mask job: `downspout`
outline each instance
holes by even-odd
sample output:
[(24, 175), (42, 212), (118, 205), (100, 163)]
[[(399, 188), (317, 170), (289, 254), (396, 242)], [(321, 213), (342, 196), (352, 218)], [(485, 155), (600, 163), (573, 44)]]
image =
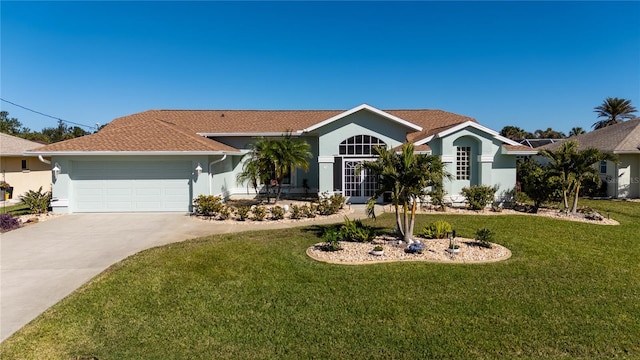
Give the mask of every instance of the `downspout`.
[(42, 155), (38, 155), (38, 159), (42, 162), (46, 164), (47, 164), (51, 165), (51, 161), (44, 159)]
[(212, 195), (212, 177), (213, 179), (212, 167), (214, 164), (219, 163), (225, 160), (227, 156), (227, 154), (223, 154), (222, 158), (213, 161), (209, 163), (209, 172), (208, 176), (209, 180), (209, 195)]

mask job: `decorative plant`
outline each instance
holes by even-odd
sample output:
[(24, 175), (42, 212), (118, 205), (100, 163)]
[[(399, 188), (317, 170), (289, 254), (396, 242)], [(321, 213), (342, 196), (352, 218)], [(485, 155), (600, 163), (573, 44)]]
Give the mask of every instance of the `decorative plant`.
[(304, 216), (302, 210), (300, 206), (296, 205), (291, 205), (291, 211), (290, 218), (293, 219), (299, 219)]
[(10, 214), (0, 214), (0, 231), (3, 232), (9, 231), (17, 228), (21, 226), (17, 218)]
[(415, 242), (415, 243), (410, 244), (405, 250), (406, 253), (417, 254), (422, 254), (424, 250), (424, 246), (423, 244), (419, 242)]
[(447, 237), (447, 233), (449, 233), (453, 230), (451, 224), (443, 220), (439, 220), (432, 223), (427, 224), (424, 228), (421, 234), (424, 238), (431, 239), (443, 239)]
[(11, 187), (8, 182), (3, 181), (1, 182), (0, 183), (0, 189), (5, 190), (9, 189)]
[(373, 250), (374, 251), (384, 251), (383, 247), (379, 245), (378, 245), (374, 247)]
[(311, 206), (307, 205), (304, 205), (300, 207), (300, 209), (302, 216), (309, 218), (315, 218), (316, 216), (315, 208), (314, 204), (311, 204)]
[(469, 187), (465, 187), (462, 189), (462, 193), (466, 198), (469, 203), (469, 209), (474, 210), (480, 210), (484, 209), (487, 204), (491, 204), (494, 200), (495, 194), (499, 187), (496, 186), (492, 187), (484, 185), (476, 185)]
[(224, 205), (220, 196), (204, 195), (200, 195), (194, 200), (195, 210), (197, 214), (210, 217), (216, 216), (219, 212), (223, 209)]
[(38, 191), (29, 190), (21, 196), (21, 202), (28, 206), (32, 214), (46, 213), (50, 205), (51, 199), (51, 192), (43, 192), (41, 186)]
[(263, 221), (267, 214), (267, 210), (265, 206), (261, 205), (259, 205), (254, 207), (252, 211), (253, 215), (253, 220), (258, 221)]
[(244, 221), (248, 218), (250, 210), (250, 207), (246, 206), (240, 206), (237, 210), (237, 214), (238, 218), (240, 221)]
[(475, 238), (478, 242), (480, 246), (487, 248), (491, 248), (492, 246), (491, 242), (494, 238), (494, 234), (490, 229), (486, 228), (482, 228), (478, 230), (477, 230), (475, 234)]
[(279, 206), (275, 206), (271, 208), (271, 218), (274, 220), (280, 220), (284, 218), (285, 212), (283, 208)]
[(232, 211), (233, 213), (233, 208), (229, 206), (225, 206), (223, 205), (219, 212), (219, 216), (220, 220), (226, 220), (230, 218)]
[(336, 214), (344, 205), (346, 198), (340, 194), (335, 194), (328, 197), (328, 193), (324, 193), (320, 196), (318, 205), (318, 211), (320, 215), (329, 215)]
[(324, 251), (336, 251), (343, 250), (339, 243), (341, 235), (339, 230), (334, 227), (330, 227), (323, 232), (322, 238), (325, 243), (320, 247)]
[(340, 232), (344, 241), (365, 242), (371, 242), (375, 237), (375, 233), (374, 229), (370, 226), (365, 225), (359, 220), (351, 220), (345, 216), (345, 221), (341, 228)]

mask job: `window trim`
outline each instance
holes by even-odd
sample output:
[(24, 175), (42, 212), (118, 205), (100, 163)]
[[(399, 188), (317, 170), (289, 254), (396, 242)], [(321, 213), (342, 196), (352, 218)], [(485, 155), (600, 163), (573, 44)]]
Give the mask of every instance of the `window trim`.
[(465, 181), (471, 181), (471, 169), (472, 165), (471, 152), (471, 146), (456, 146), (456, 180)]

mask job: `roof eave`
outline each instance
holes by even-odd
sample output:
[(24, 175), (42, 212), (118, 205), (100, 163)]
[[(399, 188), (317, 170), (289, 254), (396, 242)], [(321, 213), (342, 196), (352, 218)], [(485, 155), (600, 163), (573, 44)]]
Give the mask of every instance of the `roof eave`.
[(416, 131), (421, 131), (424, 129), (422, 127), (381, 110), (367, 104), (363, 104), (361, 105), (341, 113), (328, 119), (304, 129), (301, 131), (306, 133), (310, 132), (350, 115), (362, 110), (366, 110), (381, 116), (398, 123), (415, 130)]
[(251, 137), (262, 136), (269, 137), (282, 136), (288, 134), (292, 136), (298, 136), (302, 135), (303, 131), (299, 130), (288, 133), (286, 131), (282, 132), (257, 132), (253, 133), (247, 132), (241, 132), (219, 133), (215, 133), (199, 132), (195, 134), (205, 137)]
[(40, 156), (38, 155), (47, 156), (105, 156), (122, 155), (131, 156), (135, 155), (142, 156), (156, 156), (179, 155), (239, 155), (244, 153), (241, 151), (224, 151), (221, 150), (217, 151), (54, 151), (32, 152), (25, 152), (24, 155), (31, 156)]

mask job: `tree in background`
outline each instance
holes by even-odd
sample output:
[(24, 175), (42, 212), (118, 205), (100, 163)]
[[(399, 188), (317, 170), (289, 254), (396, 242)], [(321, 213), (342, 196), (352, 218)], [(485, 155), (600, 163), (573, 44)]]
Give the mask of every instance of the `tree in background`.
[(515, 141), (520, 141), (527, 138), (531, 138), (534, 136), (528, 136), (533, 134), (529, 133), (522, 129), (516, 126), (511, 126), (507, 125), (501, 130), (500, 135)]
[(0, 132), (19, 137), (29, 140), (44, 143), (53, 143), (87, 135), (91, 133), (77, 126), (68, 126), (61, 120), (58, 121), (58, 125), (55, 127), (45, 128), (40, 132), (35, 132), (28, 128), (23, 126), (21, 122), (15, 118), (9, 118), (9, 113), (5, 111), (0, 111)]
[(534, 132), (535, 137), (539, 139), (561, 139), (566, 138), (565, 134), (561, 132), (553, 130), (552, 128), (548, 128), (545, 130), (541, 130), (539, 129)]
[(569, 137), (573, 136), (582, 135), (580, 134), (585, 134), (586, 132), (583, 128), (579, 127), (575, 127), (571, 129), (569, 133)]
[(604, 100), (602, 104), (594, 108), (594, 112), (598, 113), (598, 118), (604, 118), (606, 119), (595, 122), (592, 126), (595, 130), (616, 124), (625, 120), (634, 118), (633, 113), (637, 111), (635, 107), (631, 105), (631, 100), (619, 98), (613, 98), (609, 97)]
[(25, 129), (22, 124), (18, 119), (14, 118), (9, 118), (9, 113), (6, 111), (0, 111), (0, 132), (15, 136), (19, 136)]

